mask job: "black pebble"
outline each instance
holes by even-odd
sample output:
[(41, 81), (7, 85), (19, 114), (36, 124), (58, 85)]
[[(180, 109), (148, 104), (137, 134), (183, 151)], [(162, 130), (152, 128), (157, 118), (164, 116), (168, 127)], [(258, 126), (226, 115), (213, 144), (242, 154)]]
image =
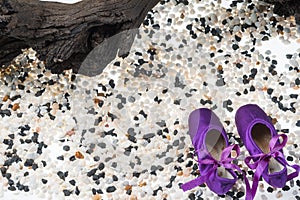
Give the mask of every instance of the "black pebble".
[(75, 180), (70, 180), (69, 183), (74, 186), (75, 186), (76, 182)]
[(63, 172), (62, 171), (58, 171), (57, 174), (58, 175), (60, 179), (65, 180), (65, 176)]
[(111, 193), (115, 191), (116, 190), (115, 186), (110, 186), (105, 190), (109, 193)]
[(35, 170), (38, 168), (38, 165), (34, 163), (32, 166), (32, 169)]
[(76, 157), (74, 155), (70, 157), (69, 160), (72, 161), (76, 160)]
[(10, 98), (11, 101), (15, 101), (17, 99), (22, 97), (20, 95), (16, 95)]
[(236, 50), (240, 47), (236, 44), (233, 44), (232, 47), (233, 50)]
[(64, 160), (64, 156), (62, 155), (60, 156), (58, 156), (57, 159), (60, 160)]
[(16, 187), (14, 186), (10, 186), (9, 185), (8, 190), (12, 191), (16, 191)]
[(268, 88), (267, 91), (267, 92), (270, 96), (272, 94), (274, 90), (272, 88)]
[(45, 88), (43, 89), (39, 90), (41, 91), (36, 92), (35, 97), (38, 97), (42, 95), (45, 90)]
[(95, 160), (93, 161), (97, 161), (96, 162), (100, 160), (100, 157), (99, 156), (95, 156), (93, 159)]
[(49, 181), (45, 179), (41, 179), (42, 183), (45, 184)]
[(114, 181), (118, 181), (118, 177), (114, 175), (112, 176), (113, 180)]
[(28, 186), (24, 186), (23, 190), (26, 192), (29, 192), (29, 187)]
[(78, 186), (76, 186), (75, 190), (75, 194), (78, 195), (80, 194), (80, 192), (78, 188)]
[(293, 98), (297, 99), (298, 98), (298, 94), (290, 94), (290, 96), (289, 94), (290, 98)]
[(192, 194), (189, 194), (188, 198), (191, 200), (195, 200), (196, 198), (194, 193), (190, 193)]
[(112, 78), (109, 82), (109, 84), (113, 89), (115, 86), (115, 84), (113, 79)]
[(235, 39), (238, 43), (239, 42), (241, 41), (241, 37), (240, 37), (236, 35), (235, 34)]
[(287, 160), (289, 161), (293, 161), (293, 157), (289, 156), (287, 156)]
[(72, 192), (68, 190), (64, 189), (63, 192), (65, 196), (70, 196)]
[(90, 177), (94, 175), (95, 175), (95, 174), (97, 170), (96, 168), (91, 170), (87, 173), (88, 178), (89, 177)]
[(271, 193), (275, 190), (271, 187), (268, 187), (267, 190), (270, 194)]
[(285, 185), (282, 189), (283, 191), (287, 191), (291, 189), (290, 188), (288, 185)]
[(67, 145), (63, 146), (63, 148), (64, 151), (69, 151), (70, 149), (71, 148)]
[(105, 167), (106, 166), (102, 163), (101, 162), (98, 166), (99, 171), (100, 170), (103, 170)]
[(24, 90), (25, 88), (25, 86), (21, 84), (18, 84), (18, 88), (21, 90)]
[(236, 196), (238, 197), (236, 198), (240, 198), (244, 196), (246, 194), (244, 192), (240, 191), (239, 191)]
[(24, 166), (29, 167), (27, 166), (32, 166), (34, 162), (34, 160), (32, 159), (27, 159), (24, 164)]
[(120, 66), (120, 62), (118, 61), (113, 64), (116, 66)]
[(298, 78), (296, 78), (295, 83), (296, 85), (300, 85), (300, 79)]

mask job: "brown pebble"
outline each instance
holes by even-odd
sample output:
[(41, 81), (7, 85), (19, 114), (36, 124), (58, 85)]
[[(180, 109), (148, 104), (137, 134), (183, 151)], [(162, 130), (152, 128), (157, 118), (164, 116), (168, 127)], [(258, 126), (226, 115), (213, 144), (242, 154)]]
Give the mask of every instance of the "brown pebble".
[(84, 159), (84, 155), (80, 152), (78, 150), (75, 154), (75, 157), (79, 159)]
[(126, 185), (124, 189), (127, 190), (132, 190), (132, 186), (130, 185)]
[(268, 88), (265, 86), (262, 88), (262, 91), (267, 91)]
[(100, 195), (101, 194), (97, 194), (93, 196), (92, 199), (93, 200), (101, 200), (102, 199)]
[(94, 103), (97, 104), (101, 101), (100, 100), (96, 98), (94, 98)]
[(74, 129), (72, 129), (66, 133), (67, 136), (71, 136), (75, 134), (75, 133)]
[(180, 17), (182, 20), (185, 16), (184, 13), (181, 13)]
[(5, 95), (2, 100), (4, 102), (6, 102), (9, 98), (9, 96), (7, 95)]
[(146, 182), (140, 182), (139, 185), (139, 187), (142, 187), (147, 185)]
[(178, 177), (179, 176), (182, 176), (183, 175), (183, 171), (181, 171), (177, 172)]
[(171, 136), (170, 135), (166, 135), (167, 140), (171, 140)]
[(277, 123), (278, 122), (276, 118), (272, 118), (272, 120), (271, 120), (273, 125)]
[(223, 70), (223, 69), (222, 65), (218, 65), (217, 70), (219, 71)]
[(12, 110), (15, 111), (19, 109), (20, 108), (19, 103), (15, 103), (12, 107)]

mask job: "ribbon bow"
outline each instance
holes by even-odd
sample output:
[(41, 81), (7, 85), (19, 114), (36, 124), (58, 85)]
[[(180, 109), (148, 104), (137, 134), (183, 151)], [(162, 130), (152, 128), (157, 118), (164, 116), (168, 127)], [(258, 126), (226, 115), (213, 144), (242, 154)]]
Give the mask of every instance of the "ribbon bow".
[[(231, 145), (223, 149), (220, 160), (219, 161), (215, 160), (212, 156), (209, 156), (209, 158), (203, 159), (198, 160), (198, 163), (201, 164), (208, 165), (212, 165), (212, 167), (204, 174), (202, 174), (197, 178), (186, 183), (180, 186), (185, 191), (192, 189), (206, 182), (209, 178), (217, 169), (217, 168), (221, 166), (227, 169), (236, 169), (240, 171), (241, 171), (239, 167), (237, 165), (230, 163), (240, 154), (240, 150), (239, 146), (235, 144), (236, 145)], [(233, 150), (237, 153), (235, 157), (231, 157), (231, 151)]]
[[(282, 152), (283, 147), (286, 145), (287, 141), (287, 136), (284, 134), (274, 136), (270, 141), (269, 146), (270, 151), (267, 154), (263, 153), (258, 154), (251, 156), (249, 156), (245, 158), (245, 162), (251, 170), (252, 169), (256, 169), (255, 173), (254, 174), (252, 187), (251, 192), (251, 197), (247, 195), (246, 199), (249, 200), (253, 199), (256, 193), (258, 185), (258, 183), (263, 172), (264, 172), (268, 165), (271, 158), (275, 158), (276, 160), (280, 161), (281, 164), (287, 165), (295, 169), (296, 171), (292, 173), (287, 176), (287, 180), (290, 180), (298, 176), (298, 175), (300, 168), (298, 165), (289, 165), (285, 159), (285, 158)], [(282, 138), (282, 142), (280, 142), (280, 138)]]

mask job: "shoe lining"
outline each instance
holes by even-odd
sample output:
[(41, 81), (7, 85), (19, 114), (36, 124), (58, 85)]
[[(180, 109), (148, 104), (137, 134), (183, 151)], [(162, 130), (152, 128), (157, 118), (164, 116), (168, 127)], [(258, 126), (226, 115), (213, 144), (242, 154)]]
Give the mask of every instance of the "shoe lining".
[[(259, 123), (257, 123), (252, 127), (251, 134), (254, 141), (259, 148), (260, 148), (262, 152), (266, 154), (270, 152), (269, 145), (269, 143), (272, 137), (271, 133), (269, 129), (266, 125)], [(272, 157), (269, 162), (268, 172), (271, 174), (272, 173), (281, 171), (283, 168), (283, 167), (277, 160)]]
[[(216, 160), (220, 160), (223, 149), (226, 147), (226, 143), (225, 140), (223, 136), (218, 130), (213, 129), (209, 131), (208, 131), (206, 136), (205, 138), (205, 142), (206, 148), (212, 157)], [(223, 167), (218, 167), (217, 171), (218, 175), (219, 176), (225, 178), (234, 178), (230, 172)]]

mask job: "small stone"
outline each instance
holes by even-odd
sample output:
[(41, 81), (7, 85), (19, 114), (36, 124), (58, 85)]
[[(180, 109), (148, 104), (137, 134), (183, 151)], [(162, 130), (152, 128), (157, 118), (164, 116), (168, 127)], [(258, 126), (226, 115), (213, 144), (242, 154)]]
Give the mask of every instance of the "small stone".
[(7, 95), (5, 95), (2, 100), (4, 102), (6, 102), (9, 98), (9, 96)]
[(98, 166), (98, 168), (100, 171), (104, 169), (105, 167), (106, 166), (102, 163), (101, 162)]
[(49, 181), (45, 179), (41, 179), (42, 183), (45, 184)]
[(171, 161), (172, 163), (174, 159), (170, 157), (169, 157), (165, 159), (164, 163), (167, 165), (171, 163)]
[(70, 180), (69, 183), (74, 186), (75, 186), (76, 182), (75, 180)]
[(70, 196), (72, 192), (66, 189), (64, 189), (63, 192), (65, 196)]
[(69, 151), (70, 149), (71, 148), (67, 145), (63, 146), (63, 148), (64, 151)]
[(111, 193), (115, 191), (116, 189), (116, 187), (114, 186), (109, 186), (106, 191), (109, 193)]
[(273, 187), (270, 187), (270, 185), (267, 189), (268, 192), (271, 193), (274, 191)]
[(233, 44), (232, 47), (233, 50), (236, 50), (240, 47), (236, 44)]
[(84, 159), (84, 155), (79, 151), (76, 151), (75, 153), (75, 157), (79, 159)]
[(278, 191), (276, 194), (276, 198), (281, 198), (283, 195), (281, 191)]

